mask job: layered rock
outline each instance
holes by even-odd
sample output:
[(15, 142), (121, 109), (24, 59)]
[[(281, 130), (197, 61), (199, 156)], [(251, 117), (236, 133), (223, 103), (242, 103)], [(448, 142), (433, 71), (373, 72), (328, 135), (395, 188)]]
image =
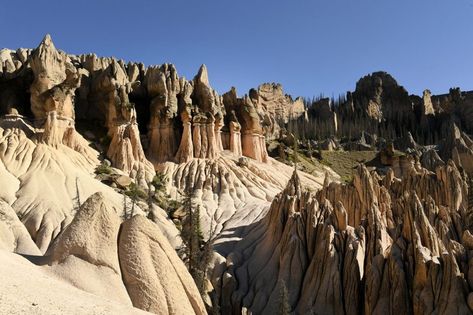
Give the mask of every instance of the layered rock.
[(186, 162), (194, 158), (215, 158), (222, 149), (220, 130), (222, 126), (224, 113), (221, 98), (210, 86), (206, 66), (202, 66), (193, 81), (187, 81), (183, 78), (179, 78), (173, 65), (165, 65), (159, 68), (153, 68), (149, 69), (148, 90), (152, 97), (151, 106), (151, 120), (149, 126), (149, 146), (148, 155), (154, 163), (160, 163), (171, 160), (181, 163)]
[[(234, 154), (224, 152), (220, 158), (214, 160), (194, 159), (186, 163), (176, 164), (166, 163), (166, 168), (161, 170), (169, 179), (169, 192), (172, 198), (182, 199), (182, 192), (192, 192), (193, 204), (200, 207), (201, 223), (203, 228), (203, 232), (206, 237), (212, 232), (217, 238), (216, 242), (221, 252), (228, 252), (239, 238), (245, 234), (243, 226), (249, 226), (258, 221), (266, 214), (270, 201), (285, 185), (292, 173), (293, 168), (270, 158), (267, 163), (263, 163), (249, 159), (244, 166)], [(303, 182), (315, 188), (322, 187), (325, 170), (321, 169), (314, 171), (313, 175), (305, 174), (301, 175)], [(330, 179), (338, 177), (331, 171)]]
[[(48, 34), (36, 50), (2, 51), (2, 63), (9, 74), (8, 89), (15, 85), (19, 89), (25, 84), (31, 91), (31, 112), (44, 130), (42, 142), (54, 146), (64, 144), (87, 155), (87, 143), (75, 132), (75, 120), (104, 125), (110, 141), (107, 156), (114, 166), (135, 177), (137, 173), (153, 173), (150, 162), (157, 168), (159, 164), (169, 161), (184, 163), (194, 158), (215, 159), (225, 149), (232, 151), (238, 157), (243, 155), (266, 163), (267, 159), (265, 139), (277, 137), (281, 129), (287, 128), (290, 122), (305, 117), (306, 113), (302, 99), (294, 99), (284, 94), (280, 84), (264, 84), (250, 91), (249, 95), (239, 99), (234, 92), (224, 105), (224, 99), (211, 87), (206, 66), (202, 66), (192, 81), (179, 76), (174, 66), (170, 64), (146, 67), (142, 64), (128, 63), (112, 58), (100, 58), (94, 55), (68, 55), (56, 49)], [(23, 95), (16, 93), (0, 95), (0, 99), (5, 99), (3, 113), (18, 112), (16, 103)], [(28, 75), (32, 75), (32, 81), (28, 81)]]
[[(174, 125), (174, 118), (178, 116), (178, 102), (177, 95), (180, 91), (181, 87), (176, 70), (173, 65), (164, 65), (160, 67), (152, 67), (147, 70), (147, 81), (146, 81), (148, 93), (151, 99), (151, 117), (149, 125), (149, 144), (148, 155), (153, 163), (158, 163), (173, 159), (178, 147), (178, 133)], [(187, 93), (192, 93), (192, 89), (189, 91), (192, 86), (187, 86)], [(191, 94), (187, 94), (187, 100), (188, 102)]]
[[(422, 98), (411, 96), (387, 73), (375, 73), (360, 80), (355, 91), (336, 104), (327, 99), (320, 100), (306, 113), (303, 102), (283, 94), (281, 85), (265, 84), (240, 98), (234, 89), (221, 96), (211, 87), (206, 67), (202, 66), (192, 81), (178, 76), (175, 66), (167, 64), (151, 67), (93, 55), (71, 56), (57, 50), (48, 35), (36, 50), (0, 51), (0, 112), (7, 115), (0, 121), (0, 181), (3, 185), (0, 196), (0, 246), (5, 250), (32, 255), (50, 254), (48, 270), (75, 286), (98, 295), (158, 313), (206, 313), (197, 288), (172, 248), (180, 245), (178, 231), (156, 205), (148, 207), (156, 224), (142, 216), (136, 216), (122, 224), (123, 196), (95, 180), (91, 174), (98, 163), (98, 154), (76, 130), (76, 122), (97, 126), (97, 133), (104, 132), (110, 142), (94, 143), (98, 148), (108, 145), (104, 152), (115, 167), (134, 177), (149, 181), (157, 168), (169, 178), (166, 191), (175, 200), (191, 190), (193, 202), (200, 208), (203, 235), (206, 240), (212, 233), (216, 235), (213, 280), (222, 313), (274, 314), (281, 307), (281, 293), (288, 289), (288, 303), (292, 313), (408, 313), (467, 314), (473, 304), (473, 281), (471, 191), (466, 183), (467, 173), (472, 173), (473, 142), (467, 134), (471, 129), (471, 95), (453, 88), (447, 96), (432, 96), (427, 90)], [(383, 176), (359, 166), (351, 184), (324, 182), (322, 174), (331, 171), (324, 167), (316, 168), (313, 175), (292, 173), (292, 168), (267, 157), (266, 140), (277, 137), (288, 146), (292, 146), (314, 120), (316, 137), (337, 134), (347, 138), (340, 146), (334, 137), (318, 144), (320, 149), (372, 150), (381, 143), (377, 135), (392, 139), (398, 148), (415, 152), (413, 156), (396, 156), (393, 148), (382, 162), (393, 169), (378, 169)], [(417, 143), (441, 143), (439, 155), (434, 147), (426, 150)], [(315, 192), (304, 191), (304, 184), (320, 190)], [(313, 118), (307, 125), (306, 114)], [(80, 201), (92, 195), (82, 206)]]
[(129, 94), (140, 86), (140, 81), (130, 81), (122, 64), (114, 59), (104, 62), (102, 66), (94, 55), (90, 55), (85, 58), (85, 64), (91, 75), (88, 83), (88, 87), (92, 101), (98, 108), (101, 112), (104, 118), (108, 136), (111, 140), (107, 152), (107, 156), (111, 161), (113, 166), (120, 169), (134, 177), (139, 175), (149, 180), (154, 174), (154, 168), (151, 163), (147, 160), (141, 143), (140, 134), (138, 127), (135, 105), (129, 99)]
[(292, 120), (296, 120), (305, 115), (305, 107), (302, 99), (300, 98), (293, 100), (291, 96), (284, 94), (283, 89), (281, 84), (271, 83), (266, 83), (261, 85), (255, 90), (250, 91), (249, 95), (256, 107), (258, 113), (262, 118), (265, 135), (268, 139), (276, 138), (279, 134), (281, 128), (283, 128)]
[(77, 71), (66, 54), (57, 50), (54, 45), (49, 35), (46, 35), (42, 42), (32, 53), (30, 61), (30, 65), (35, 77), (34, 81), (30, 89), (31, 97), (31, 109), (36, 119), (45, 118), (48, 112), (55, 111), (61, 116), (70, 118), (74, 118), (74, 112), (73, 99), (75, 90), (80, 84), (80, 77), (77, 73)]
[(84, 155), (92, 161), (96, 159), (95, 153), (89, 148), (88, 144), (82, 136), (75, 130), (74, 95), (76, 89), (80, 84), (81, 76), (84, 72), (77, 69), (72, 63), (68, 55), (63, 52), (56, 49), (49, 35), (46, 35), (38, 47), (33, 51), (27, 60), (33, 74), (34, 79), (29, 89), (31, 95), (30, 100), (31, 106), (31, 110), (38, 125), (43, 129), (43, 134), (39, 137), (39, 141), (51, 146), (66, 145)]
[[(239, 149), (239, 144), (241, 141), (241, 150), (243, 155), (250, 157), (261, 162), (266, 162), (268, 157), (265, 141), (264, 131), (260, 123), (260, 117), (257, 111), (256, 105), (252, 99), (252, 98), (247, 95), (241, 98), (238, 98), (235, 87), (232, 90), (223, 95), (223, 99), (227, 112), (232, 113), (229, 119), (228, 125), (232, 124), (233, 130), (229, 129), (227, 135), (230, 140), (226, 142), (229, 146), (233, 142), (233, 147), (231, 151), (234, 153), (238, 153)], [(238, 133), (238, 127), (240, 127), (240, 131)], [(238, 139), (240, 135), (242, 139)]]
[[(25, 120), (17, 118), (0, 121), (0, 180), (3, 186), (0, 196), (9, 203), (24, 225), (42, 253), (46, 252), (51, 243), (67, 226), (71, 222), (73, 211), (77, 206), (78, 199), (83, 201), (97, 191), (103, 192), (115, 207), (121, 207), (124, 198), (112, 189), (93, 178), (94, 169), (98, 162), (97, 158), (92, 160), (85, 154), (64, 145), (53, 147), (34, 140), (42, 133), (42, 129), (36, 129)], [(99, 154), (89, 147), (96, 157)]]

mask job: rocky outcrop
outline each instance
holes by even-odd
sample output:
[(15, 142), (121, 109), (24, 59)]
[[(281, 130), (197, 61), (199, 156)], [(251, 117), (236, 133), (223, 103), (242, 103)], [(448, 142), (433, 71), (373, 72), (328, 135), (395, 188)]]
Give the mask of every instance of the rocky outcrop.
[[(203, 238), (208, 240), (213, 233), (215, 254), (209, 271), (221, 313), (275, 314), (280, 309), (285, 290), (290, 311), (295, 314), (373, 314), (398, 312), (412, 314), (469, 314), (473, 305), (473, 281), (471, 191), (466, 180), (473, 170), (471, 95), (454, 88), (446, 96), (412, 96), (388, 74), (380, 72), (361, 78), (354, 91), (338, 101), (321, 98), (306, 111), (304, 101), (285, 95), (280, 84), (264, 84), (240, 98), (234, 88), (221, 96), (212, 87), (204, 64), (191, 81), (179, 76), (173, 64), (151, 66), (92, 55), (73, 56), (57, 50), (48, 35), (35, 50), (0, 51), (0, 114), (5, 115), (0, 121), (0, 248), (19, 253), (47, 257), (30, 259), (49, 263), (41, 268), (76, 287), (117, 302), (157, 313), (206, 314), (205, 306), (195, 285), (173, 248), (181, 246), (179, 232), (162, 208), (139, 201), (135, 204), (137, 215), (121, 223), (128, 199), (118, 192), (136, 182), (144, 187), (158, 170), (166, 176), (165, 191), (174, 201), (191, 191), (192, 204), (199, 207)], [(350, 183), (330, 182), (331, 170), (315, 162), (311, 176), (267, 157), (266, 140), (275, 139), (272, 152), (300, 144), (309, 155), (314, 143), (319, 149), (374, 150), (387, 143), (379, 158), (370, 162), (378, 173), (360, 165)], [(113, 189), (92, 178), (100, 155), (95, 146), (117, 169)], [(390, 142), (407, 153), (396, 152)], [(78, 133), (84, 127), (87, 141)], [(141, 215), (147, 211), (151, 221)], [(303, 135), (308, 141), (297, 141)]]
[(423, 94), (422, 103), (422, 115), (435, 115), (435, 110), (433, 105), (431, 95), (432, 97), (430, 90), (424, 90)]
[[(110, 143), (107, 151), (107, 156), (111, 161), (113, 166), (122, 170), (133, 177), (139, 176), (150, 180), (154, 174), (154, 167), (146, 158), (142, 145), (139, 131), (135, 106), (129, 99), (129, 94), (140, 86), (140, 81), (130, 81), (123, 64), (114, 59), (108, 60), (102, 60), (102, 64), (95, 55), (89, 55), (83, 58), (86, 69), (91, 73), (90, 77), (87, 83), (87, 91), (90, 99), (100, 113), (104, 120), (104, 124), (107, 129), (107, 135), (110, 139)], [(81, 88), (84, 94), (84, 88)]]
[(288, 95), (283, 93), (283, 89), (281, 84), (271, 83), (266, 83), (261, 85), (255, 90), (250, 91), (249, 96), (254, 103), (258, 114), (262, 117), (264, 133), (267, 138), (270, 139), (276, 138), (279, 134), (281, 128), (283, 128), (288, 124), (290, 120), (296, 120), (305, 115), (305, 107), (301, 97), (294, 100)]
[(431, 171), (435, 171), (438, 166), (444, 166), (445, 164), (436, 151), (432, 149), (430, 149), (423, 153), (420, 160), (422, 167), (423, 167)]
[(198, 290), (193, 280), (185, 266), (167, 240), (161, 233), (156, 225), (144, 217), (138, 215), (123, 223), (119, 241), (119, 250), (121, 270), (123, 271), (123, 279), (129, 295), (135, 307), (157, 314), (206, 314), (205, 307)]
[(464, 231), (459, 222), (467, 219), (466, 186), (454, 163), (450, 162), (445, 167), (438, 166), (436, 176), (424, 169), (418, 171), (414, 169), (400, 180), (390, 172), (383, 179), (360, 165), (352, 184), (327, 183), (324, 188), (315, 194), (305, 191), (300, 183), (298, 174), (294, 173), (285, 190), (275, 197), (267, 214), (236, 247), (226, 260), (226, 270), (214, 285), (220, 288), (221, 307), (224, 312), (236, 314), (243, 309), (260, 314), (274, 314), (279, 307), (282, 283), (287, 288), (289, 308), (297, 314), (317, 313), (332, 314), (367, 314), (390, 313), (395, 310), (403, 313), (420, 314), (435, 312), (441, 314), (471, 314), (467, 301), (469, 290), (467, 283), (468, 261), (465, 254), (470, 245), (462, 235)]
[(438, 144), (441, 140), (449, 137), (450, 121), (454, 122), (464, 132), (471, 134), (473, 130), (472, 120), (473, 114), (473, 93), (461, 91), (457, 88), (450, 89), (449, 95), (432, 95), (429, 90), (425, 90), (422, 96), (410, 95), (392, 76), (385, 72), (376, 72), (362, 78), (357, 82), (355, 90), (335, 99), (322, 98), (313, 100), (307, 104), (308, 124), (299, 122), (291, 129), (300, 137), (308, 137), (318, 139), (324, 139), (335, 136), (352, 140), (354, 135), (364, 131), (390, 141), (406, 138), (410, 132), (414, 142), (423, 145), (429, 145)]
[(323, 98), (314, 102), (313, 102), (308, 110), (308, 117), (309, 121), (306, 132), (307, 136), (314, 137), (322, 135), (337, 135), (338, 131), (338, 120), (337, 113), (333, 109), (333, 104), (331, 99), (327, 98)]
[(76, 68), (75, 68), (66, 54), (57, 50), (54, 45), (49, 35), (46, 35), (40, 45), (32, 52), (31, 59), (29, 59), (30, 65), (35, 78), (30, 88), (31, 98), (31, 110), (37, 119), (45, 118), (48, 112), (55, 111), (61, 116), (70, 118), (74, 118), (74, 91), (80, 84), (80, 77)]
[(230, 140), (225, 142), (230, 146), (233, 142), (234, 148), (227, 147), (233, 152), (238, 154), (239, 148), (239, 144), (241, 141), (241, 150), (243, 155), (252, 158), (261, 162), (266, 162), (268, 157), (265, 140), (264, 131), (260, 123), (260, 119), (255, 102), (247, 94), (242, 98), (238, 98), (235, 87), (232, 90), (223, 95), (223, 101), (227, 112), (231, 113), (228, 123), (232, 127), (236, 128), (240, 127), (240, 132), (229, 129), (227, 132), (227, 136)]
[[(192, 192), (193, 204), (200, 207), (200, 219), (205, 237), (211, 232), (218, 237), (216, 242), (221, 252), (228, 252), (234, 245), (236, 240), (244, 234), (244, 226), (248, 226), (258, 221), (266, 214), (270, 201), (285, 185), (292, 173), (293, 168), (277, 161), (270, 159), (267, 163), (263, 163), (249, 159), (243, 162), (233, 154), (224, 152), (220, 158), (214, 160), (194, 159), (186, 163), (176, 164), (167, 163), (166, 168), (161, 170), (169, 179), (169, 193), (173, 199), (181, 200), (183, 192)], [(313, 175), (305, 174), (301, 175), (302, 181), (311, 187), (318, 188), (322, 187), (325, 171), (314, 171)], [(337, 177), (332, 171), (330, 178)]]
[(122, 275), (118, 258), (118, 237), (121, 221), (115, 210), (106, 204), (105, 195), (97, 193), (87, 199), (78, 211), (73, 220), (55, 242), (49, 251), (51, 255), (49, 263), (53, 272), (82, 290), (117, 301), (123, 304), (130, 304), (130, 300), (121, 279)]
[(25, 227), (18, 218), (16, 214), (9, 204), (2, 200), (0, 200), (0, 249), (20, 254), (31, 255), (41, 255), (41, 253), (29, 234)]
[(469, 174), (473, 174), (473, 140), (464, 132), (460, 130), (456, 124), (452, 122), (447, 132), (447, 136), (442, 142), (440, 146), (440, 154), (444, 160), (451, 158), (459, 168), (460, 167), (463, 169)]

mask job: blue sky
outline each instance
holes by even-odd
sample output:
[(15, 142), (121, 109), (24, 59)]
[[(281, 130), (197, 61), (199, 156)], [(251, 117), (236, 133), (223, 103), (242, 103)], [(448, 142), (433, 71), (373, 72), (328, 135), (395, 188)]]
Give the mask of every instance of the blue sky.
[(91, 1), (14, 1), (0, 0), (0, 48), (36, 47), (46, 33), (50, 33), (57, 47), (70, 53), (83, 53), (94, 52), (101, 56), (114, 56), (125, 60), (142, 61), (147, 65), (168, 62), (176, 64), (180, 76), (193, 77), (202, 63), (207, 65), (212, 86), (221, 93), (236, 85), (239, 95), (264, 82), (281, 82), (286, 92), (295, 96), (336, 95), (354, 89), (356, 81), (365, 74), (380, 70), (389, 72), (412, 93), (420, 94), (427, 87), (434, 93), (446, 93), (451, 86), (458, 86), (465, 90), (473, 90), (473, 0), (341, 0), (231, 1), (227, 0), (175, 1), (146, 0), (128, 1), (97, 0)]

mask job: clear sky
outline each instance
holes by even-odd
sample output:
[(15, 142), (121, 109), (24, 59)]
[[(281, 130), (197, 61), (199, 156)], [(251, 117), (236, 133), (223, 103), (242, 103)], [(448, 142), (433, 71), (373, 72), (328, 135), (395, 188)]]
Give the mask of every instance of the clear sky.
[(140, 0), (132, 1), (104, 0), (82, 1), (51, 0), (19, 1), (0, 0), (0, 48), (36, 47), (46, 33), (50, 33), (57, 47), (69, 53), (83, 53), (94, 52), (101, 56), (113, 56), (126, 60), (141, 61), (148, 65), (169, 62), (175, 64), (180, 75), (193, 78), (202, 62), (207, 65), (212, 86), (221, 93), (236, 85), (239, 95), (264, 82), (281, 82), (286, 92), (295, 96), (336, 95), (354, 89), (356, 81), (365, 74), (380, 70), (389, 72), (412, 93), (420, 94), (427, 87), (434, 93), (446, 93), (451, 86), (458, 86), (465, 90), (473, 90), (473, 0), (275, 0), (271, 1), (249, 0), (197, 0), (179, 1)]

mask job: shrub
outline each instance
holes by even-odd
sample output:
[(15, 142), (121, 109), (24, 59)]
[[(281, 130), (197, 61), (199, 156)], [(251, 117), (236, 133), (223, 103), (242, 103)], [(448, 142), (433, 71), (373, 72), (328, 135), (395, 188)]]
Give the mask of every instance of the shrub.
[(96, 167), (95, 172), (98, 175), (102, 174), (106, 174), (108, 175), (112, 173), (112, 168), (107, 163), (103, 162), (101, 164)]

